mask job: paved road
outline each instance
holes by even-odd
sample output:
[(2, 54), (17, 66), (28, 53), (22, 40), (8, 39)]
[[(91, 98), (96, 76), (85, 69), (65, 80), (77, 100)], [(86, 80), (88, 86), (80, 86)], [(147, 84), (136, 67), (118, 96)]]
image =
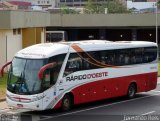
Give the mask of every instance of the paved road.
[[(119, 121), (130, 120), (131, 117), (133, 121), (137, 119), (140, 120), (149, 120), (156, 121), (156, 120), (160, 121), (160, 85), (158, 85), (158, 86), (155, 90), (145, 93), (143, 93), (137, 94), (136, 98), (129, 100), (124, 97), (111, 99), (100, 101), (99, 102), (86, 104), (76, 107), (69, 112), (65, 113), (60, 111), (52, 111), (54, 110), (49, 111), (37, 112), (33, 112), (23, 113), (23, 120), (26, 121), (30, 119), (34, 120), (47, 121), (96, 121)], [(150, 116), (147, 115), (152, 115)], [(140, 116), (138, 117), (135, 116)]]
[(138, 121), (143, 120), (156, 121), (160, 121), (160, 83), (155, 90), (145, 93), (143, 93), (137, 94), (136, 98), (129, 100), (124, 97), (117, 98), (104, 100), (103, 101), (99, 101), (95, 103), (84, 104), (73, 108), (70, 112), (62, 112), (58, 110), (56, 111), (53, 110), (40, 112), (28, 112), (22, 113), (22, 111), (20, 110), (10, 110), (9, 112), (6, 110), (6, 113), (14, 114), (19, 116), (20, 114), (21, 116), (21, 121), (39, 121), (37, 120), (44, 121), (123, 121), (127, 120), (131, 121), (138, 120)]

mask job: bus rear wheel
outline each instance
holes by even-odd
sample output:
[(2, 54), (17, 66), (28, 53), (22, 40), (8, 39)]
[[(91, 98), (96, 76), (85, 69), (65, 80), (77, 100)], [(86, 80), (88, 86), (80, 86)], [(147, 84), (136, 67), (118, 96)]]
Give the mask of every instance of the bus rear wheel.
[(65, 95), (62, 100), (62, 109), (63, 111), (67, 111), (71, 109), (72, 103), (72, 101), (71, 96), (67, 95)]
[(130, 99), (134, 98), (136, 94), (136, 89), (137, 91), (136, 86), (136, 84), (132, 83), (131, 83), (128, 88), (127, 98), (128, 97)]

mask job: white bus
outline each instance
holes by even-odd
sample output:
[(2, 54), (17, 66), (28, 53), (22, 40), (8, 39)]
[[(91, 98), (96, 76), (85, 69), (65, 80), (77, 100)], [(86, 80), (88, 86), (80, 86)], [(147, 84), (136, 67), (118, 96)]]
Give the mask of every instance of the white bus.
[(27, 109), (32, 110), (43, 110), (61, 108), (64, 110), (69, 110), (73, 105), (110, 98), (121, 96), (127, 96), (132, 99), (135, 95), (135, 94), (140, 92), (144, 92), (155, 89), (157, 84), (157, 68), (158, 70), (157, 44), (152, 42), (136, 41), (123, 41), (117, 42), (98, 40), (92, 40), (88, 41), (65, 42), (53, 43), (46, 43), (34, 45), (26, 48), (18, 52), (17, 53), (11, 62), (8, 63), (3, 66), (1, 72), (3, 75), (3, 70), (7, 65), (11, 64), (8, 76), (7, 85), (7, 95), (6, 100), (9, 106)]

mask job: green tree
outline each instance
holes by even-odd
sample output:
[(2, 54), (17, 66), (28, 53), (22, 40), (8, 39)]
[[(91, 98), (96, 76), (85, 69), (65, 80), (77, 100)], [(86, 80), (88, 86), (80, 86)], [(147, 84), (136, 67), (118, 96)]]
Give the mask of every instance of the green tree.
[(120, 2), (117, 0), (104, 0), (103, 2), (99, 3), (98, 4), (97, 0), (88, 0), (88, 3), (85, 7), (85, 11), (83, 12), (90, 14), (97, 13), (98, 15), (98, 13), (102, 14), (105, 13), (105, 9), (107, 9), (107, 12), (110, 13), (128, 13), (131, 11), (127, 10), (127, 6), (125, 6)]
[(124, 6), (123, 4), (116, 0), (112, 1), (107, 2), (107, 4), (105, 5), (108, 9), (108, 13), (129, 13), (132, 11), (127, 10), (127, 6)]
[(157, 3), (158, 8), (160, 8), (160, 0), (158, 0)]
[(89, 14), (98, 13), (104, 13), (104, 8), (102, 4), (100, 4), (102, 5), (98, 4), (97, 0), (88, 0), (88, 2), (86, 6), (83, 8), (85, 8), (84, 12)]
[(63, 6), (65, 5), (61, 6), (61, 13), (64, 14), (79, 14), (79, 12), (75, 11), (77, 10), (72, 9), (67, 6)]

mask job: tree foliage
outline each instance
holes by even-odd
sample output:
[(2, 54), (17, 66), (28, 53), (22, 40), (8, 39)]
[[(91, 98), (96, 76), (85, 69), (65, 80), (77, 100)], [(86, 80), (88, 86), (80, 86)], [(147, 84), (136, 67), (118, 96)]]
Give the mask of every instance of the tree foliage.
[[(120, 0), (104, 0), (100, 2), (99, 2), (96, 0), (88, 0), (88, 2), (84, 8), (84, 13), (91, 14), (104, 14), (106, 10), (108, 14), (109, 13), (128, 13), (132, 11), (127, 10), (127, 6), (126, 6), (120, 2), (118, 1)], [(61, 5), (61, 13), (64, 14), (78, 14), (81, 13), (77, 11), (68, 7), (68, 6), (63, 5), (62, 7)]]
[(88, 0), (88, 3), (85, 7), (85, 13), (91, 14), (95, 13), (99, 14), (97, 13), (104, 14), (106, 9), (108, 13), (128, 13), (131, 11), (127, 10), (127, 6), (126, 6), (117, 0), (104, 0), (103, 2), (99, 3), (95, 0)]
[(79, 14), (79, 12), (75, 11), (77, 10), (72, 9), (67, 6), (61, 6), (61, 13), (64, 14)]
[(157, 3), (158, 8), (160, 8), (160, 0), (158, 0)]

